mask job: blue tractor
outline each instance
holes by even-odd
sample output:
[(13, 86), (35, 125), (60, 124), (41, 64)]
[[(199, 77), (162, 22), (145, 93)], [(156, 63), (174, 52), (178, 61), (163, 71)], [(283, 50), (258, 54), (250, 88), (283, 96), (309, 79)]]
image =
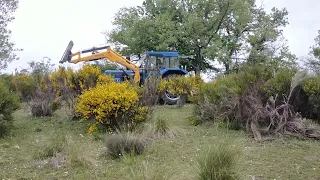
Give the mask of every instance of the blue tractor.
[[(176, 76), (185, 75), (189, 73), (180, 65), (180, 57), (178, 52), (167, 52), (153, 51), (149, 51), (143, 54), (139, 60), (136, 60), (139, 65), (140, 81), (141, 85), (149, 76), (152, 73), (156, 74), (156, 76), (165, 79)], [(126, 70), (107, 70), (104, 72), (108, 75), (113, 75), (116, 82), (123, 82), (125, 78), (130, 78), (134, 77), (135, 73), (133, 70), (128, 69)], [(161, 95), (160, 99), (166, 104), (176, 104), (180, 97), (179, 95), (175, 95), (165, 90)], [(131, 58), (126, 58), (129, 60)]]
[[(167, 52), (149, 51), (143, 54), (135, 63), (128, 58), (124, 57), (111, 49), (110, 46), (98, 47), (94, 47), (90, 49), (84, 50), (74, 53), (70, 52), (73, 46), (73, 41), (70, 41), (62, 57), (62, 59), (58, 62), (62, 63), (67, 62), (73, 63), (93, 61), (97, 60), (106, 59), (112, 62), (115, 62), (122, 65), (126, 67), (126, 70), (109, 70), (105, 71), (105, 74), (113, 76), (115, 81), (121, 83), (127, 78), (132, 79), (137, 83), (142, 85), (145, 81), (151, 74), (155, 74), (157, 78), (160, 77), (164, 79), (167, 79), (171, 77), (179, 76), (189, 74), (185, 69), (183, 69), (180, 63), (181, 59), (178, 52), (171, 51)], [(164, 91), (160, 96), (160, 100), (161, 100), (166, 104), (176, 104), (181, 96), (172, 94), (168, 91)], [(86, 56), (82, 56), (82, 54), (91, 52), (93, 54)], [(103, 52), (98, 52), (98, 50), (107, 50)], [(71, 59), (75, 56), (79, 56), (75, 59)]]

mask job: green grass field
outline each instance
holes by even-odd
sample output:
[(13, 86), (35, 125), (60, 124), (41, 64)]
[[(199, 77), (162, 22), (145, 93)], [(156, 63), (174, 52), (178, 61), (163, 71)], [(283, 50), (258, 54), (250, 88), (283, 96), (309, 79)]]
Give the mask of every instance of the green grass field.
[[(168, 121), (175, 136), (154, 140), (143, 155), (133, 157), (125, 156), (119, 159), (114, 159), (106, 155), (105, 141), (86, 134), (87, 126), (76, 121), (68, 120), (62, 110), (53, 117), (49, 118), (32, 118), (25, 110), (20, 110), (15, 113), (15, 127), (13, 131), (14, 136), (10, 136), (0, 140), (0, 179), (116, 179), (166, 179), (179, 180), (198, 179), (198, 166), (197, 162), (200, 153), (204, 151), (211, 145), (221, 142), (230, 142), (242, 150), (236, 168), (241, 179), (290, 179), (313, 180), (320, 179), (320, 142), (312, 141), (304, 141), (293, 139), (280, 139), (258, 143), (243, 132), (218, 128), (210, 124), (204, 124), (200, 126), (190, 126), (187, 119), (193, 107), (187, 106), (179, 109), (174, 107), (159, 107), (155, 115), (160, 116)], [(52, 147), (57, 147), (61, 152), (55, 156), (47, 159), (47, 153), (52, 153)]]

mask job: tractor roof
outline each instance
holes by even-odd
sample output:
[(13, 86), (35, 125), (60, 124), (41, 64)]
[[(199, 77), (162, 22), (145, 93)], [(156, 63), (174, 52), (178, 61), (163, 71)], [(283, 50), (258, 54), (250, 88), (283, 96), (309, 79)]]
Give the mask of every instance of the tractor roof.
[(153, 51), (149, 51), (145, 53), (148, 55), (154, 56), (167, 57), (178, 57), (179, 55), (179, 53), (177, 52), (167, 52)]

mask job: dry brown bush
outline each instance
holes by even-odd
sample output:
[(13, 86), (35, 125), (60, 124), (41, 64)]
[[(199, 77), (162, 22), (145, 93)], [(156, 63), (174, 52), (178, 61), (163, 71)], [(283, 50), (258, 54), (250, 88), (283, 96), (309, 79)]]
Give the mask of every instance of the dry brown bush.
[(143, 85), (141, 89), (140, 87), (139, 95), (140, 97), (138, 102), (139, 106), (145, 106), (149, 108), (150, 113), (151, 115), (159, 101), (158, 86), (159, 88), (159, 81), (156, 77), (156, 74), (150, 74), (148, 78), (145, 80)]
[(260, 85), (257, 83), (251, 86), (244, 93), (240, 98), (238, 105), (226, 112), (231, 112), (229, 115), (233, 114), (236, 118), (241, 120), (243, 125), (245, 125), (247, 131), (251, 132), (256, 140), (261, 140), (265, 137), (278, 134), (295, 136), (301, 138), (309, 138), (320, 139), (320, 129), (306, 124), (299, 114), (295, 112), (293, 106), (289, 102), (294, 91), (297, 86), (304, 80), (306, 76), (301, 73), (297, 73), (292, 79), (292, 81), (289, 96), (283, 95), (282, 101), (278, 101), (278, 96), (271, 96), (265, 103), (263, 97), (263, 96), (259, 90)]
[(51, 82), (47, 76), (45, 76), (44, 78), (43, 76), (43, 81), (41, 84), (37, 85), (37, 89), (31, 93), (29, 99), (27, 103), (31, 110), (32, 115), (35, 116), (39, 117), (44, 116), (51, 116), (55, 110), (56, 110), (60, 103), (56, 98), (54, 91), (54, 89)]
[[(266, 138), (278, 135), (286, 135), (295, 136), (301, 138), (305, 138), (320, 139), (320, 129), (316, 126), (308, 125), (306, 122), (298, 112), (294, 105), (297, 97), (296, 96), (302, 83), (307, 78), (307, 74), (303, 72), (298, 72), (291, 78), (290, 91), (286, 94), (281, 94), (270, 96), (266, 94), (263, 88), (265, 82), (265, 78), (257, 78), (253, 81), (249, 81), (245, 86), (242, 86), (241, 91), (236, 93), (231, 89), (238, 86), (223, 87), (223, 84), (215, 88), (207, 89), (202, 98), (198, 103), (196, 107), (196, 114), (200, 117), (202, 121), (216, 121), (217, 119), (231, 122), (231, 126), (235, 126), (232, 128), (238, 128), (240, 127), (253, 134), (254, 138), (260, 141)], [(215, 94), (214, 90), (219, 93), (219, 98), (214, 98)], [(231, 81), (222, 81), (225, 83)]]

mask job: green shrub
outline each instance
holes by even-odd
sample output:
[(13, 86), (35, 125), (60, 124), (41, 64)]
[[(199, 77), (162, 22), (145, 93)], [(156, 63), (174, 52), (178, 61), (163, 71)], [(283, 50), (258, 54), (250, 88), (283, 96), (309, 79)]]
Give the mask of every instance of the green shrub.
[(208, 83), (203, 86), (197, 93), (196, 97), (194, 99), (194, 103), (195, 105), (193, 113), (195, 117), (196, 116), (200, 117), (200, 119), (196, 117), (190, 118), (193, 123), (198, 124), (204, 121), (216, 121), (214, 120), (223, 114), (221, 112), (232, 107), (228, 106), (233, 106), (239, 95), (243, 90), (243, 86), (244, 88), (243, 82), (239, 81), (239, 76), (233, 75), (228, 76), (219, 78), (212, 83)]
[(31, 93), (35, 91), (37, 87), (36, 81), (35, 80), (33, 76), (25, 74), (14, 75), (10, 83), (14, 92), (16, 92), (20, 97), (23, 102), (27, 101), (29, 98)]
[(204, 152), (202, 152), (198, 161), (199, 167), (199, 175), (198, 179), (201, 180), (229, 180), (238, 179), (235, 169), (239, 153), (238, 149), (235, 144), (232, 146), (228, 144), (223, 143), (219, 143), (210, 148)]
[(146, 150), (147, 146), (147, 142), (141, 137), (137, 137), (130, 133), (126, 133), (124, 134), (115, 134), (108, 137), (107, 136), (106, 142), (106, 146), (108, 150), (107, 153), (112, 156), (115, 157), (120, 157), (126, 154), (133, 155), (139, 155), (143, 153)]
[[(193, 123), (200, 123), (204, 121), (211, 121), (216, 122), (218, 119), (221, 127), (221, 122), (226, 123), (228, 128), (244, 129), (253, 135), (258, 141), (269, 135), (284, 134), (288, 134), (300, 137), (314, 138), (316, 139), (320, 138), (317, 133), (313, 134), (309, 132), (316, 132), (313, 128), (305, 126), (297, 115), (297, 112), (307, 113), (303, 106), (307, 106), (311, 101), (305, 100), (301, 87), (307, 78), (306, 73), (295, 70), (297, 69), (278, 68), (277, 71), (267, 65), (260, 65), (258, 66), (246, 67), (240, 72), (236, 74), (232, 74), (225, 77), (221, 77), (212, 83), (209, 83), (202, 87), (197, 95), (197, 99), (193, 113), (194, 118), (190, 118)], [(318, 106), (315, 103), (307, 109), (316, 108), (312, 111), (316, 111)], [(315, 95), (314, 91), (311, 96), (307, 97), (309, 99)], [(320, 98), (312, 98), (315, 102)], [(308, 128), (308, 131), (303, 130)]]
[(203, 86), (197, 94), (195, 102), (195, 106), (193, 114), (201, 119), (194, 117), (189, 119), (196, 124), (206, 121), (214, 121), (217, 119), (227, 119), (234, 127), (238, 127), (237, 123), (239, 122), (234, 113), (234, 109), (240, 106), (240, 104), (243, 100), (243, 94), (248, 91), (249, 88), (255, 88), (258, 94), (257, 94), (261, 99), (262, 103), (266, 103), (270, 95), (277, 95), (288, 94), (292, 77), (296, 71), (295, 69), (280, 69), (276, 72), (268, 65), (257, 65), (253, 66), (245, 66), (241, 72), (217, 78), (213, 83), (208, 83)]
[(311, 77), (303, 84), (302, 88), (306, 95), (306, 102), (304, 102), (305, 111), (308, 111), (303, 114), (307, 117), (307, 118), (312, 119), (320, 123), (320, 74), (319, 74), (316, 76)]
[(277, 94), (281, 95), (284, 94), (288, 94), (290, 90), (291, 80), (297, 71), (294, 69), (281, 69), (276, 73), (275, 73), (273, 77), (267, 80), (264, 84), (263, 89), (267, 94), (269, 96), (271, 96)]
[(0, 137), (4, 136), (5, 134), (9, 132), (11, 127), (12, 127), (13, 116), (12, 115), (19, 107), (19, 100), (17, 96), (9, 91), (9, 89), (5, 84), (0, 81)]

